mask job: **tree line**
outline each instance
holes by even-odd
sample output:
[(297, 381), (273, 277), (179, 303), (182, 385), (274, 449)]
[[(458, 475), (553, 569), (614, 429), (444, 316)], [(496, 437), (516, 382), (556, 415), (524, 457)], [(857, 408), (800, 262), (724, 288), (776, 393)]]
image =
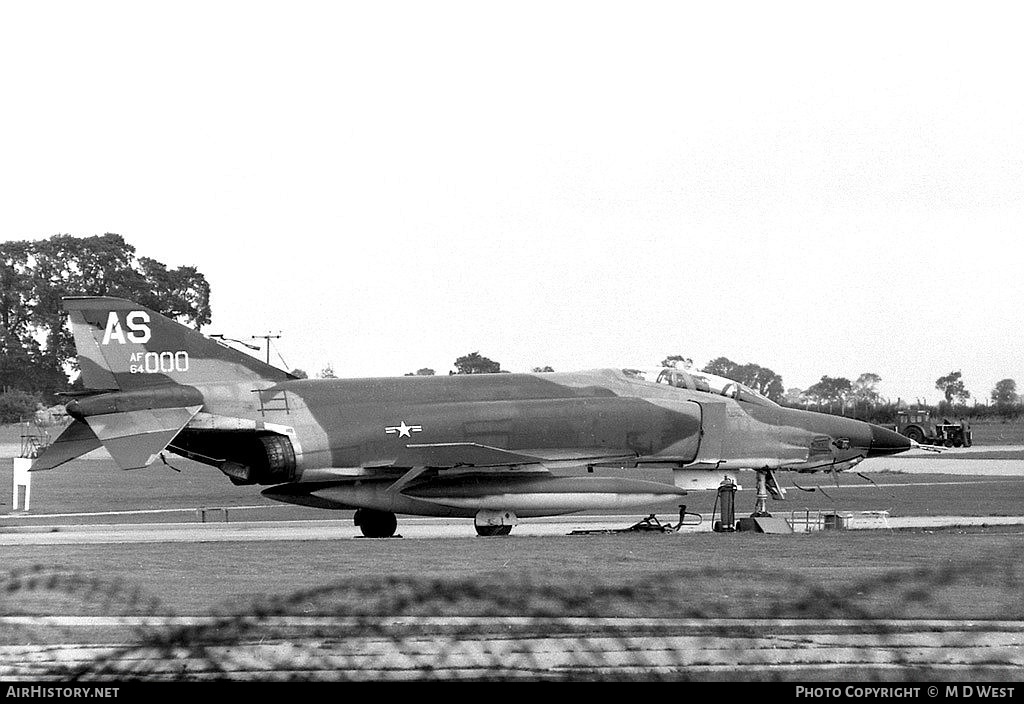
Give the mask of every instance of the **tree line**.
[[(894, 402), (881, 396), (877, 388), (883, 377), (871, 372), (861, 374), (853, 381), (847, 378), (823, 375), (820, 380), (806, 389), (785, 388), (782, 377), (771, 369), (755, 363), (737, 363), (724, 356), (711, 360), (698, 371), (738, 381), (766, 397), (783, 405), (837, 414), (850, 415), (877, 422), (892, 422), (898, 408), (910, 405), (900, 398)], [(942, 392), (944, 400), (931, 409), (939, 413), (973, 416), (993, 415), (1016, 416), (1024, 412), (1014, 379), (1000, 380), (990, 393), (992, 406), (967, 406), (973, 395), (966, 388), (960, 371), (952, 371), (936, 380), (935, 388)], [(504, 372), (499, 363), (474, 352), (456, 359), (453, 374)], [(660, 363), (660, 367), (693, 368), (693, 359), (675, 354), (666, 356)], [(424, 368), (406, 375), (434, 375), (434, 369)], [(550, 366), (532, 368), (533, 372), (554, 372)], [(922, 406), (927, 404), (916, 402), (912, 405)]]
[[(32, 412), (40, 401), (52, 402), (56, 394), (70, 390), (77, 368), (72, 334), (66, 324), (60, 297), (79, 295), (102, 295), (128, 298), (198, 330), (211, 322), (210, 287), (204, 275), (194, 266), (171, 268), (153, 258), (142, 256), (118, 234), (108, 233), (82, 238), (59, 234), (46, 239), (0, 242), (0, 392), (0, 421)], [(826, 375), (807, 389), (785, 388), (782, 377), (771, 369), (755, 363), (737, 363), (723, 356), (710, 360), (700, 371), (721, 376), (744, 384), (780, 404), (886, 421), (898, 405), (880, 397), (876, 387), (883, 380), (875, 373), (863, 373), (854, 380)], [(1023, 410), (1015, 379), (1003, 379), (990, 391), (991, 406), (967, 405), (972, 398), (958, 370), (936, 379), (935, 388), (942, 392), (944, 400), (934, 409), (941, 413), (1019, 415)], [(505, 373), (501, 364), (475, 351), (458, 357), (450, 374)], [(693, 359), (674, 353), (661, 361), (661, 366), (692, 368)], [(405, 375), (435, 375), (434, 369), (424, 367)], [(322, 378), (336, 378), (330, 364), (317, 375)], [(553, 372), (551, 366), (536, 366), (532, 372)], [(308, 375), (298, 368), (291, 371), (302, 378)]]
[[(912, 405), (929, 408), (937, 413), (972, 417), (996, 415), (1007, 417), (1016, 417), (1024, 413), (1024, 398), (1018, 394), (1016, 380), (1009, 378), (1000, 380), (990, 392), (991, 404), (967, 406), (972, 397), (971, 392), (966, 388), (960, 371), (953, 371), (936, 379), (935, 388), (942, 392), (944, 400), (933, 406), (916, 401), (912, 404), (900, 398), (895, 401), (882, 398), (877, 388), (882, 379), (880, 375), (869, 372), (861, 374), (853, 381), (845, 377), (822, 376), (820, 380), (806, 389), (785, 388), (782, 377), (770, 369), (754, 363), (739, 364), (725, 357), (719, 357), (710, 361), (699, 371), (727, 378), (744, 384), (781, 405), (852, 416), (875, 422), (893, 422), (898, 408)], [(687, 368), (693, 366), (692, 359), (679, 354), (667, 356), (660, 365)]]
[(936, 379), (934, 388), (942, 393), (942, 400), (933, 405), (917, 400), (898, 399), (894, 401), (881, 398), (876, 388), (881, 379), (877, 374), (869, 373), (862, 374), (852, 384), (847, 378), (823, 376), (820, 381), (806, 390), (792, 389), (787, 391), (784, 402), (792, 406), (810, 407), (814, 410), (851, 415), (878, 422), (891, 422), (899, 408), (911, 406), (929, 409), (939, 414), (976, 417), (998, 416), (1017, 417), (1024, 411), (1024, 399), (1018, 394), (1016, 381), (1011, 378), (1001, 379), (988, 394), (989, 403), (982, 404), (977, 401), (966, 387), (960, 371), (956, 370)]
[(70, 379), (78, 370), (71, 330), (65, 325), (66, 316), (61, 304), (61, 296), (96, 295), (128, 298), (198, 329), (211, 321), (210, 288), (204, 275), (191, 265), (172, 268), (153, 258), (142, 256), (118, 234), (106, 234), (82, 238), (59, 234), (46, 239), (0, 242), (0, 391), (0, 417), (8, 419), (20, 409), (33, 408), (40, 401), (53, 402), (55, 394), (73, 389)]

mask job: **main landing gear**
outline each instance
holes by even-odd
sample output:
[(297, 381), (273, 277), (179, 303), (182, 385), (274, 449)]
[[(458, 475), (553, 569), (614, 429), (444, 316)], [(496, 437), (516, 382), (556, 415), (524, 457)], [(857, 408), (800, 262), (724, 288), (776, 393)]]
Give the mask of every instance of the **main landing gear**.
[(397, 519), (394, 513), (372, 509), (360, 508), (354, 513), (354, 524), (360, 526), (363, 536), (373, 538), (389, 538), (394, 536), (397, 528)]
[(509, 510), (501, 511), (484, 509), (479, 511), (476, 515), (474, 521), (477, 534), (484, 537), (497, 536), (502, 536), (510, 534), (512, 527), (518, 523), (518, 519), (514, 512)]
[[(395, 513), (365, 508), (359, 508), (354, 515), (354, 523), (360, 527), (363, 536), (370, 538), (389, 538), (396, 535), (397, 519)], [(502, 536), (510, 534), (512, 527), (518, 523), (518, 518), (513, 511), (482, 510), (477, 513), (474, 521), (477, 534), (481, 536)]]

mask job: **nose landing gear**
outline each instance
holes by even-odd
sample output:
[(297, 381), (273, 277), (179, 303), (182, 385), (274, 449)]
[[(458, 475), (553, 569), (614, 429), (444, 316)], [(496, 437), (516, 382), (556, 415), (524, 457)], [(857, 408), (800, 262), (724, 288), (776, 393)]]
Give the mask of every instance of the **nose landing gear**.
[(785, 499), (785, 491), (778, 483), (771, 469), (756, 470), (757, 486), (757, 492), (754, 511), (749, 518), (742, 518), (737, 523), (736, 529), (740, 531), (748, 531), (764, 533), (786, 534), (794, 532), (787, 519), (772, 517), (767, 508), (767, 501), (769, 494), (774, 498), (781, 500)]
[(772, 471), (768, 469), (756, 470), (757, 486), (757, 492), (754, 512), (752, 513), (751, 517), (772, 517), (767, 508), (767, 501), (769, 494), (774, 498), (778, 500), (785, 500), (785, 491), (778, 483)]

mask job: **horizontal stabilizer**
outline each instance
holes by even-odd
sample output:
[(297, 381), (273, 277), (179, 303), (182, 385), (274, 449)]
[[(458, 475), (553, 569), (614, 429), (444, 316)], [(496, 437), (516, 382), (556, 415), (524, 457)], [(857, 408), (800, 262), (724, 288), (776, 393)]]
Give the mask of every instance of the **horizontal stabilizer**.
[(415, 444), (407, 445), (394, 462), (394, 466), (405, 467), (419, 467), (446, 468), (462, 466), (506, 466), (537, 463), (542, 460), (538, 457), (521, 454), (502, 449), (474, 443), (439, 443), (435, 444)]
[(97, 436), (87, 424), (80, 420), (74, 420), (44, 451), (40, 456), (33, 461), (30, 471), (38, 471), (52, 469), (100, 447), (101, 443)]
[(86, 420), (92, 430), (120, 468), (127, 470), (148, 466), (182, 429), (200, 410), (201, 406), (153, 409), (88, 416)]

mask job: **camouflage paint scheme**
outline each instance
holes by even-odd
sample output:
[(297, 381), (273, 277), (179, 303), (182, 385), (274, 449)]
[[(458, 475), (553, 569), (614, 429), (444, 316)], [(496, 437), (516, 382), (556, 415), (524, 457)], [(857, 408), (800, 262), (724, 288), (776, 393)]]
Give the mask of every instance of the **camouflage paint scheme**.
[[(372, 512), (488, 518), (491, 512), (530, 516), (657, 502), (696, 489), (713, 489), (742, 469), (808, 471), (847, 469), (866, 457), (909, 450), (906, 437), (854, 419), (784, 408), (735, 383), (682, 370), (663, 370), (652, 378), (631, 370), (606, 369), (567, 373), (453, 375), (347, 379), (299, 379), (132, 302), (108, 297), (65, 298), (86, 389), (66, 406), (75, 421), (33, 465), (34, 471), (58, 466), (103, 444), (123, 470), (146, 466), (166, 450), (217, 467), (236, 483), (271, 485), (263, 494), (278, 500), (326, 508), (358, 508)], [(672, 469), (674, 484), (581, 474), (580, 469), (656, 467)]]

